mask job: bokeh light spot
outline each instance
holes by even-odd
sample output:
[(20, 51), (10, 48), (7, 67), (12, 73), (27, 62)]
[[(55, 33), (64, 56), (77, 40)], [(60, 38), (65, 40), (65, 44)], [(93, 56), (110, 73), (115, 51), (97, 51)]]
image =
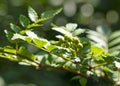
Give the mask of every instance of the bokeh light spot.
[(63, 0), (49, 0), (50, 4), (54, 6), (60, 6), (63, 2)]
[(23, 5), (25, 1), (26, 0), (10, 0), (10, 1), (13, 6), (18, 6), (16, 7)]
[(66, 16), (71, 17), (75, 15), (77, 9), (76, 4), (74, 1), (70, 0), (68, 2), (67, 0), (64, 4), (64, 12)]
[(107, 12), (106, 16), (106, 20), (110, 23), (114, 23), (118, 22), (119, 18), (119, 15), (116, 11), (112, 10), (108, 12)]
[(5, 4), (0, 4), (0, 15), (3, 16), (7, 14), (7, 8)]
[(94, 7), (90, 4), (86, 3), (88, 4), (84, 4), (81, 8), (81, 10), (80, 10), (82, 15), (87, 17), (92, 16), (92, 15), (94, 12)]

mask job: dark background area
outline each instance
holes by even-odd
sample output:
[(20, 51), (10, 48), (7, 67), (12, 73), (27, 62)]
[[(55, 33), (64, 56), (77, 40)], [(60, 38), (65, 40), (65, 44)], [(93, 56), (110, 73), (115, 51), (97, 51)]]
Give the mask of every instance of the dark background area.
[[(34, 8), (39, 15), (43, 12), (47, 10), (54, 9), (61, 7), (63, 8), (63, 10), (60, 14), (55, 17), (44, 22), (42, 23), (46, 24), (44, 26), (37, 29), (36, 30), (37, 33), (42, 36), (49, 39), (54, 39), (54, 34), (56, 34), (57, 33), (50, 31), (51, 25), (49, 24), (53, 23), (59, 26), (64, 25), (71, 22), (73, 23), (77, 23), (80, 28), (96, 29), (94, 28), (99, 25), (104, 24), (110, 27), (113, 31), (118, 30), (119, 30), (120, 26), (120, 0), (0, 0), (0, 47), (2, 47), (10, 44), (6, 38), (5, 35), (4, 31), (5, 29), (10, 30), (9, 23), (14, 23), (18, 25), (19, 25), (18, 19), (20, 14), (24, 14), (24, 15), (28, 16), (27, 13), (28, 6), (30, 6)], [(80, 86), (78, 81), (72, 81), (71, 79), (74, 75), (74, 74), (66, 72), (67, 71), (57, 70), (37, 69), (33, 67), (23, 66), (17, 64), (17, 63), (9, 61), (5, 59), (0, 59), (0, 86)], [(104, 82), (100, 82), (99, 86), (103, 86)], [(92, 83), (96, 83), (98, 82), (91, 81), (90, 84)], [(94, 86), (93, 84), (91, 85)]]

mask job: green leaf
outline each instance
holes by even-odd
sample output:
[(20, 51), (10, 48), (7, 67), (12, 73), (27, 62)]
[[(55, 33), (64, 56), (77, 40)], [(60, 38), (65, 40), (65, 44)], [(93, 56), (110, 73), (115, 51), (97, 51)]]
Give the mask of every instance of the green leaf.
[(53, 17), (62, 11), (62, 8), (61, 8), (54, 10), (50, 10), (42, 13), (41, 16), (41, 18), (48, 18)]
[[(21, 55), (24, 55), (21, 57), (18, 57), (22, 59), (33, 60), (33, 62), (36, 58), (33, 54), (28, 51), (25, 47), (21, 46), (19, 49), (18, 53)], [(25, 56), (25, 57), (24, 58), (24, 56)]]
[(21, 31), (20, 27), (17, 26), (17, 25), (10, 23), (10, 27), (14, 32), (19, 33)]
[(67, 26), (66, 27), (69, 32), (70, 32), (74, 31), (77, 27), (77, 24), (75, 23), (69, 23), (65, 25)]
[(29, 43), (31, 43), (32, 39), (30, 37), (26, 37), (25, 40), (26, 41)]
[(5, 46), (4, 48), (0, 49), (0, 57), (8, 59), (12, 61), (18, 61), (17, 56), (14, 54), (16, 54), (16, 50), (14, 48), (10, 46)]
[(38, 38), (38, 36), (33, 32), (29, 30), (25, 30), (27, 31), (25, 32), (27, 36), (31, 38), (31, 39), (36, 38)]
[(91, 49), (93, 56), (98, 56), (104, 53), (104, 49), (96, 46), (91, 46)]
[(51, 53), (60, 57), (64, 59), (65, 60), (70, 61), (73, 56), (71, 53), (73, 53), (67, 48), (57, 46), (57, 48), (53, 49)]
[(88, 33), (87, 37), (91, 40), (93, 41), (93, 43), (99, 46), (103, 46), (106, 47), (106, 37), (95, 31), (89, 30), (86, 32)]
[(5, 52), (10, 52), (15, 54), (16, 52), (16, 51), (13, 47), (9, 46), (5, 46), (4, 49)]
[(50, 52), (58, 47), (54, 45), (49, 45), (45, 48)]
[(41, 64), (42, 62), (45, 63), (45, 56), (49, 55), (45, 52), (43, 51), (39, 51), (41, 52), (37, 53), (36, 58), (37, 56), (37, 59)]
[(107, 67), (104, 67), (102, 68), (106, 73), (111, 74), (113, 73), (112, 70)]
[(25, 38), (26, 37), (19, 34), (15, 33), (11, 39), (12, 40), (20, 39), (24, 40)]
[(120, 37), (120, 30), (118, 30), (114, 32), (110, 35), (109, 40), (110, 41), (115, 39), (119, 37)]
[(34, 21), (38, 20), (38, 15), (35, 10), (31, 7), (28, 8), (28, 12), (29, 18), (32, 20), (30, 21), (36, 22)]
[(25, 16), (24, 15), (20, 15), (19, 19), (20, 23), (23, 27), (27, 27), (30, 23), (29, 19)]
[(109, 47), (115, 46), (119, 44), (120, 44), (120, 37), (117, 38), (113, 40), (109, 43)]
[(120, 45), (116, 45), (116, 46), (110, 48), (109, 51), (111, 53), (115, 51), (120, 51)]
[(60, 57), (56, 57), (56, 59), (54, 54), (53, 56), (55, 57), (53, 58), (54, 64), (60, 65), (60, 66), (65, 64), (66, 61), (62, 58)]
[(87, 82), (87, 79), (82, 77), (81, 77), (79, 81), (81, 85), (82, 86), (86, 86)]
[(76, 80), (81, 78), (81, 76), (75, 76), (70, 80)]
[(60, 27), (56, 27), (51, 29), (54, 30), (63, 34), (68, 36), (72, 36), (72, 34), (64, 29), (65, 28)]
[(120, 52), (120, 50), (116, 50), (118, 51), (110, 52), (110, 54), (115, 56), (119, 54)]
[(81, 34), (85, 32), (85, 29), (79, 29), (81, 28), (77, 29), (71, 34), (74, 36), (80, 35)]
[(70, 61), (66, 61), (66, 62), (63, 66), (66, 68), (71, 68), (72, 70), (72, 62)]
[(91, 44), (88, 42), (84, 41), (83, 43), (82, 41), (83, 46), (78, 52), (78, 54), (81, 58), (81, 56), (85, 56), (87, 54), (92, 50), (90, 50)]
[(53, 55), (49, 54), (48, 55), (47, 61), (48, 61), (50, 65), (53, 63)]
[(34, 38), (33, 41), (38, 48), (46, 47), (46, 46), (48, 43), (48, 41), (44, 39), (40, 38), (42, 39), (38, 38), (40, 39)]
[(110, 37), (109, 36), (111, 32), (111, 30), (108, 26), (104, 25), (99, 25), (96, 29), (97, 32), (106, 37)]
[[(89, 35), (91, 35), (95, 36), (99, 38), (105, 39), (107, 37), (104, 36), (100, 33), (96, 31), (92, 30), (85, 30), (88, 32), (85, 32)], [(89, 36), (88, 35), (88, 37), (89, 37)]]
[(39, 21), (37, 22), (44, 21), (53, 17), (58, 14), (62, 11), (62, 8), (59, 9), (46, 11), (41, 14), (41, 19), (37, 20)]
[(54, 56), (43, 51), (40, 51), (37, 55), (37, 57), (38, 61), (42, 64), (51, 65), (52, 64), (54, 59), (53, 60)]
[(11, 40), (14, 34), (15, 33), (5, 30), (5, 33), (8, 40), (12, 43), (16, 43), (16, 41), (12, 40)]
[(103, 58), (107, 64), (111, 64), (115, 61), (115, 57), (114, 56), (106, 55), (104, 56), (103, 57)]
[(120, 69), (120, 62), (114, 61), (115, 67), (118, 67), (116, 68)]

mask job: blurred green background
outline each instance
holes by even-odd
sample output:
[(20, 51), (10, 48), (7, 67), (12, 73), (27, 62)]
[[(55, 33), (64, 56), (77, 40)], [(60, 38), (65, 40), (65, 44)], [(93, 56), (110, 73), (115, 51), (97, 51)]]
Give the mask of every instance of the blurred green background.
[[(9, 25), (10, 22), (14, 23), (19, 25), (18, 19), (20, 14), (24, 14), (24, 15), (28, 16), (27, 13), (28, 6), (32, 6), (36, 11), (39, 14), (47, 10), (53, 9), (61, 7), (63, 8), (63, 10), (60, 14), (55, 17), (44, 22), (43, 22), (45, 26), (41, 27), (35, 31), (41, 36), (43, 36), (48, 39), (54, 39), (54, 36), (56, 33), (50, 30), (51, 26), (50, 24), (53, 23), (59, 26), (61, 25), (65, 25), (67, 23), (76, 23), (80, 26), (78, 27), (84, 28), (95, 29), (95, 27), (99, 25), (104, 24), (110, 27), (113, 31), (118, 30), (119, 30), (120, 26), (120, 20), (119, 16), (120, 14), (120, 0), (0, 0), (0, 47), (10, 44), (6, 39), (4, 31), (5, 29), (10, 30)], [(18, 65), (17, 63), (8, 61), (9, 60), (1, 59), (0, 57), (0, 86), (80, 86), (78, 81), (71, 81), (71, 79), (74, 75), (74, 74), (66, 72), (67, 71), (56, 70), (36, 69), (33, 67), (29, 67)], [(92, 85), (90, 86), (96, 86), (97, 82), (90, 80), (91, 81), (87, 83)], [(107, 86), (109, 86), (104, 84), (108, 82), (100, 82), (98, 86)]]

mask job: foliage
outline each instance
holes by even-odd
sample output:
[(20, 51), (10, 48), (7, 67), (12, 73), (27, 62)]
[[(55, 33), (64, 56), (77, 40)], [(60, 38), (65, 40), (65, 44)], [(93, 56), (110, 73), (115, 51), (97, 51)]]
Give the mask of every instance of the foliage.
[(120, 30), (118, 30), (114, 32), (112, 32), (110, 28), (107, 26), (103, 25), (99, 25), (96, 29), (96, 31), (90, 30), (87, 31), (87, 35), (88, 33), (87, 37), (91, 40), (92, 43), (96, 45), (104, 48), (106, 52), (110, 53), (114, 55), (118, 55), (120, 52)]
[[(120, 71), (120, 59), (116, 56), (114, 56), (105, 52), (105, 49), (102, 48), (97, 46), (93, 45), (88, 38), (83, 37), (79, 37), (78, 35), (85, 32), (85, 30), (78, 28), (77, 29), (77, 24), (71, 23), (70, 23), (65, 26), (61, 26), (59, 27), (54, 25), (52, 29), (53, 30), (58, 32), (61, 33), (55, 37), (59, 40), (48, 40), (44, 38), (38, 36), (34, 31), (35, 27), (43, 26), (42, 22), (53, 17), (57, 14), (61, 12), (62, 9), (53, 10), (42, 13), (40, 18), (33, 8), (29, 7), (28, 10), (28, 14), (29, 18), (23, 15), (20, 15), (19, 20), (21, 26), (17, 26), (17, 25), (11, 23), (10, 26), (12, 31), (9, 31), (5, 30), (6, 35), (9, 41), (15, 44), (15, 47), (10, 46), (1, 47), (0, 50), (0, 57), (19, 62), (21, 64), (26, 65), (30, 65), (34, 66), (38, 68), (46, 68), (59, 69), (71, 72), (76, 74), (78, 75), (72, 79), (79, 79), (79, 81), (82, 86), (86, 86), (87, 82), (87, 79), (91, 77), (97, 79), (95, 78), (99, 79), (99, 77), (104, 77), (104, 78), (109, 80), (110, 82), (111, 80), (113, 84), (119, 84), (120, 82), (119, 76), (118, 76)], [(30, 45), (34, 46), (39, 49), (40, 49), (41, 52), (37, 53), (32, 53), (25, 47), (27, 46), (20, 44), (22, 43), (26, 43)], [(117, 73), (118, 75), (114, 75)]]

